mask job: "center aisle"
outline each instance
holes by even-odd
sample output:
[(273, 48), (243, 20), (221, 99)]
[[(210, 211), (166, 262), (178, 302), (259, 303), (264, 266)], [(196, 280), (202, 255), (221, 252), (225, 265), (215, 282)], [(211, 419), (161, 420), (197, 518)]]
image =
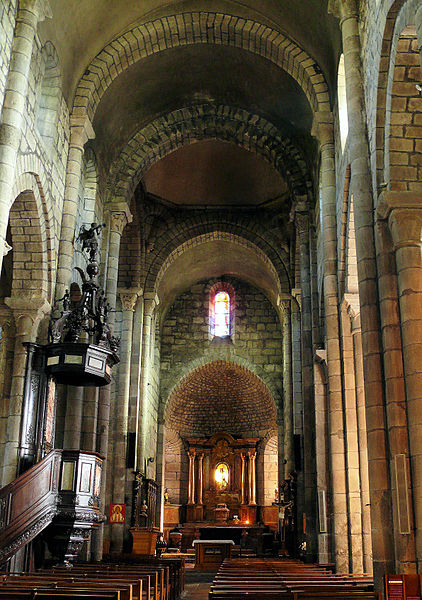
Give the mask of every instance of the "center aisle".
[(185, 576), (185, 588), (183, 594), (182, 592), (181, 600), (208, 600), (208, 596), (210, 589), (210, 587), (216, 575), (216, 571), (196, 571), (193, 569), (187, 569)]

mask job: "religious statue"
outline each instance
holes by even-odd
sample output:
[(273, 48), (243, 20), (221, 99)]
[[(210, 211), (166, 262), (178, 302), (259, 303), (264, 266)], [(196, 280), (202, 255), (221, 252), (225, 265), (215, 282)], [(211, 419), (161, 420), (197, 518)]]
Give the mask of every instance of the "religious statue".
[(98, 241), (97, 237), (102, 229), (106, 226), (106, 223), (98, 224), (93, 222), (88, 230), (83, 224), (80, 228), (79, 234), (76, 241), (82, 242), (82, 251), (86, 251), (89, 253), (91, 262), (95, 261), (98, 248)]
[(170, 500), (169, 499), (169, 495), (168, 490), (169, 489), (165, 488), (164, 493), (164, 505), (169, 504)]

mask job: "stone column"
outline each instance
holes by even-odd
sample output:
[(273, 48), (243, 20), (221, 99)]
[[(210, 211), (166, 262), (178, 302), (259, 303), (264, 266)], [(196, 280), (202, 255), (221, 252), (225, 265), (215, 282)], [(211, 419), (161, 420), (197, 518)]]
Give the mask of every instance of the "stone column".
[[(22, 134), (30, 68), (35, 36), (38, 23), (51, 16), (51, 11), (47, 0), (19, 0), (18, 9), (10, 59), (9, 70), (6, 81), (4, 98), (0, 124), (0, 248), (4, 248), (10, 208), (13, 201), (13, 187), (16, 168), (17, 156)], [(4, 252), (0, 252), (0, 273), (2, 266)]]
[(256, 452), (248, 452), (249, 460), (249, 505), (256, 505)]
[[(381, 217), (388, 219), (395, 251), (399, 301), (407, 407), (407, 415), (412, 481), (412, 495), (413, 499), (417, 572), (419, 572), (422, 564), (422, 413), (421, 409), (422, 395), (421, 381), (422, 375), (422, 262), (421, 254), (422, 244), (421, 238), (422, 228), (422, 195), (411, 192), (385, 192), (378, 210)], [(401, 501), (399, 505), (401, 528), (405, 527), (410, 530), (410, 511), (409, 500), (403, 490)], [(396, 475), (398, 485), (405, 489), (406, 469)]]
[(315, 450), (315, 413), (313, 372), (314, 364), (312, 330), (311, 274), (310, 267), (309, 219), (306, 202), (299, 202), (296, 207), (294, 216), (297, 233), (297, 243), (299, 244), (301, 296), (301, 333), (303, 424), (304, 472), (304, 511), (306, 515), (307, 547), (307, 555), (312, 562), (316, 559), (317, 547), (315, 520), (316, 502), (316, 473)]
[(188, 505), (195, 505), (195, 451), (191, 450), (188, 455), (189, 459), (188, 483)]
[(97, 424), (99, 388), (93, 387), (87, 387), (84, 391), (84, 398), (82, 422), (81, 441), (81, 449), (88, 451), (95, 451), (96, 445)]
[[(406, 396), (404, 370), (402, 352), (402, 342), (397, 285), (397, 277), (393, 243), (388, 223), (385, 219), (378, 218), (375, 229), (375, 237), (377, 253), (378, 277), (378, 283), (383, 351), (383, 359), (385, 388), (386, 414), (389, 446), (390, 472), (395, 556), (396, 573), (410, 573), (415, 571), (416, 555), (413, 517), (414, 511), (411, 497), (410, 505), (411, 522), (410, 533), (402, 534), (400, 528), (400, 510), (398, 504), (398, 491), (396, 485), (395, 462), (398, 455), (405, 454), (408, 461), (410, 457), (406, 408)], [(360, 315), (357, 327), (357, 356), (363, 368), (361, 340)], [(379, 201), (382, 205), (382, 194)], [(369, 504), (368, 499), (364, 505)]]
[(284, 464), (279, 465), (279, 479), (281, 483), (290, 473), (294, 471), (293, 429), (294, 414), (293, 411), (293, 394), (292, 371), (292, 344), (291, 313), (290, 300), (281, 300), (282, 314), (283, 346), (283, 400), (284, 422), (284, 437), (283, 435), (284, 450), (283, 454), (284, 458)]
[[(138, 287), (139, 298), (135, 309), (132, 338), (133, 342), (130, 373), (130, 386), (129, 415), (128, 430), (136, 433), (136, 441), (139, 437), (138, 426), (139, 426), (140, 404), (140, 399), (141, 395), (140, 390), (142, 359), (142, 343), (143, 321), (143, 290)], [(138, 443), (135, 441), (135, 461), (134, 470), (140, 469), (137, 463), (137, 451)], [(128, 488), (128, 493), (132, 493)]]
[(203, 464), (204, 454), (199, 452), (198, 457), (198, 479), (197, 500), (197, 504), (199, 505), (203, 505)]
[(354, 315), (352, 322), (352, 331), (354, 352), (355, 370), (356, 402), (357, 408), (358, 428), (360, 472), (362, 527), (363, 553), (363, 568), (365, 573), (372, 573), (372, 546), (369, 484), (368, 461), (366, 427), (365, 398), (364, 393), (363, 370), (361, 336), (360, 319), (360, 315)]
[(347, 513), (344, 442), (342, 387), (339, 335), (339, 322), (337, 284), (337, 249), (335, 161), (332, 113), (317, 113), (314, 118), (313, 132), (320, 144), (321, 159), (320, 172), (321, 198), (320, 208), (321, 214), (321, 233), (324, 251), (324, 299), (326, 339), (325, 339), (328, 380), (328, 397), (330, 448), (333, 511), (334, 515), (333, 530), (336, 568), (337, 572), (348, 572), (348, 560), (349, 556), (347, 526)]
[(79, 200), (79, 191), (81, 183), (84, 146), (87, 141), (95, 137), (91, 123), (87, 116), (70, 115), (70, 130), (69, 149), (66, 172), (64, 198), (60, 236), (56, 288), (56, 298), (61, 298), (70, 283), (73, 264), (76, 219)]
[(148, 451), (147, 447), (148, 427), (148, 397), (150, 382), (150, 371), (151, 363), (154, 359), (152, 346), (154, 313), (159, 304), (159, 300), (157, 294), (144, 294), (143, 328), (142, 343), (142, 361), (140, 389), (140, 412), (138, 432), (139, 433), (138, 448), (138, 469), (143, 470)]
[(388, 454), (384, 405), (384, 393), (382, 369), (380, 326), (374, 237), (373, 200), (366, 124), (365, 101), (362, 77), (361, 50), (358, 18), (359, 8), (356, 0), (329, 0), (329, 11), (340, 18), (345, 65), (347, 106), (349, 127), (349, 150), (351, 169), (350, 189), (354, 199), (354, 213), (360, 304), (361, 310), (362, 341), (368, 436), (368, 450), (371, 498), (371, 518), (372, 530), (374, 574), (377, 590), (381, 590), (383, 574), (395, 572), (394, 559), (394, 548), (392, 530), (391, 492), (388, 468)]
[(351, 329), (351, 317), (354, 313), (350, 303), (355, 301), (357, 294), (345, 294), (341, 307), (341, 324), (342, 358), (344, 389), (343, 388), (344, 400), (345, 446), (346, 454), (347, 500), (349, 525), (350, 555), (350, 568), (353, 573), (363, 573), (362, 507), (361, 498), (360, 465), (356, 397), (355, 363), (353, 341)]
[(245, 487), (246, 461), (246, 457), (244, 453), (242, 452), (240, 456), (241, 456), (241, 500), (240, 502), (242, 506), (246, 503), (245, 492)]
[[(132, 289), (120, 289), (119, 293), (122, 307), (122, 331), (120, 347), (120, 359), (118, 377), (118, 387), (116, 395), (115, 409), (114, 413), (115, 433), (113, 452), (113, 475), (112, 479), (113, 487), (112, 500), (116, 503), (125, 503), (126, 473), (126, 455), (128, 424), (129, 398), (130, 366), (132, 347), (133, 315), (138, 296), (138, 290)], [(124, 527), (111, 527), (112, 539), (112, 551), (122, 553), (123, 547)]]
[(16, 330), (10, 397), (8, 415), (2, 479), (2, 487), (17, 477), (18, 457), (18, 449), (23, 397), (25, 380), (26, 350), (22, 342), (36, 342), (38, 327), (41, 321), (51, 308), (44, 298), (22, 293), (19, 297), (6, 298), (6, 303), (12, 311), (15, 320)]
[[(109, 250), (105, 287), (107, 299), (113, 309), (116, 305), (118, 270), (118, 264), (120, 249), (120, 243), (123, 230), (127, 223), (132, 221), (132, 216), (126, 203), (121, 203), (111, 207), (108, 220)], [(113, 463), (108, 456), (111, 395), (113, 383), (101, 389), (99, 395), (97, 430), (97, 451), (106, 456), (105, 468), (103, 468), (102, 476), (101, 495), (103, 506), (111, 498), (111, 486), (112, 478), (110, 477)], [(97, 561), (101, 560), (103, 540), (103, 526), (94, 531), (92, 545), (93, 559)], [(115, 312), (110, 311), (109, 325), (113, 328)]]

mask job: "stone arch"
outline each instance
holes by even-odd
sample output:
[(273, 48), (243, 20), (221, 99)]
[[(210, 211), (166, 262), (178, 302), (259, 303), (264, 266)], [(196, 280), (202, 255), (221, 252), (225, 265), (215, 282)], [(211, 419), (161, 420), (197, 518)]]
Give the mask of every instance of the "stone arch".
[(275, 491), (279, 487), (278, 474), (278, 432), (276, 428), (271, 428), (261, 441), (258, 448), (257, 463), (257, 488), (258, 494), (257, 501), (260, 506), (270, 506), (275, 499)]
[[(151, 264), (148, 270), (145, 282), (145, 291), (156, 293), (157, 289), (156, 280), (164, 260), (185, 243), (185, 249), (197, 238), (202, 236), (202, 241), (208, 238), (217, 240), (226, 238), (236, 240), (245, 240), (246, 246), (250, 244), (267, 258), (266, 259), (275, 271), (282, 292), (289, 292), (291, 285), (289, 274), (285, 261), (279, 250), (274, 248), (273, 241), (266, 238), (264, 232), (255, 231), (248, 228), (249, 223), (242, 223), (240, 218), (237, 223), (222, 223), (220, 218), (216, 216), (214, 221), (205, 222), (200, 217), (197, 222), (193, 222), (190, 227), (172, 227), (171, 235), (166, 231), (166, 237), (160, 245), (160, 251)], [(177, 256), (176, 252), (173, 257)]]
[(283, 137), (280, 131), (268, 121), (261, 117), (245, 110), (228, 106), (208, 104), (182, 108), (160, 117), (136, 133), (127, 144), (113, 165), (108, 184), (108, 196), (126, 202), (133, 194), (146, 169), (170, 153), (184, 145), (203, 139), (217, 139), (230, 142), (260, 155), (272, 165), (286, 180), (292, 192), (297, 195), (306, 194), (312, 187), (304, 159), (291, 141)]
[(269, 388), (254, 371), (238, 361), (228, 357), (215, 360), (202, 360), (201, 364), (189, 365), (168, 396), (164, 409), (164, 419), (166, 426), (176, 431), (181, 435), (212, 435), (219, 431), (226, 431), (231, 434), (252, 435), (252, 430), (261, 436), (272, 428), (276, 428), (277, 412), (276, 402)]
[[(390, 140), (391, 126), (391, 110), (394, 105), (392, 101), (396, 59), (400, 36), (409, 24), (413, 24), (417, 6), (416, 0), (396, 0), (391, 6), (386, 18), (380, 57), (380, 68), (378, 76), (376, 126), (377, 130), (376, 141), (376, 187), (385, 184), (390, 185), (390, 152), (396, 152), (401, 153), (404, 147), (410, 148), (410, 144), (403, 143), (399, 135), (396, 140)], [(417, 56), (414, 66), (420, 66), (419, 54)], [(419, 96), (415, 87), (415, 97), (410, 100), (417, 100)], [(400, 156), (396, 155), (393, 159), (400, 161)], [(407, 166), (397, 162), (396, 167)], [(401, 103), (397, 100), (396, 107)]]
[(91, 121), (103, 94), (115, 78), (132, 64), (152, 54), (181, 46), (204, 43), (234, 46), (259, 55), (269, 60), (290, 74), (302, 88), (314, 112), (330, 110), (329, 89), (321, 70), (314, 60), (299, 46), (292, 40), (282, 33), (258, 22), (233, 15), (213, 12), (191, 12), (172, 15), (136, 25), (113, 40), (92, 60), (82, 78), (75, 93), (74, 110), (80, 112), (81, 108), (86, 110)]
[(36, 113), (36, 127), (41, 136), (44, 140), (48, 147), (53, 147), (57, 136), (57, 123), (59, 115), (59, 109), (61, 94), (61, 76), (57, 51), (51, 42), (47, 40), (41, 51), (43, 62), (43, 74), (40, 86), (40, 91), (37, 104)]
[[(154, 281), (154, 287), (152, 291), (158, 293), (160, 284), (168, 268), (186, 251), (209, 241), (218, 240), (224, 240), (235, 244), (242, 248), (247, 248), (252, 250), (266, 266), (273, 276), (276, 283), (276, 293), (280, 293), (288, 290), (284, 289), (286, 282), (284, 278), (280, 281), (280, 271), (275, 268), (274, 263), (262, 249), (254, 242), (244, 237), (228, 231), (214, 231), (210, 231), (196, 236), (189, 237), (186, 241), (182, 241), (180, 245), (174, 246), (173, 250), (167, 254), (167, 258), (162, 263)], [(148, 280), (147, 278), (146, 289), (148, 286)], [(283, 270), (286, 268), (283, 262)], [(287, 269), (285, 273), (287, 278)]]
[(48, 296), (48, 272), (46, 246), (46, 235), (44, 221), (38, 211), (35, 196), (32, 190), (25, 190), (20, 193), (13, 203), (9, 213), (9, 222), (12, 242), (13, 272), (11, 295), (16, 297), (23, 293), (36, 296)]
[[(52, 207), (47, 205), (40, 175), (36, 171), (19, 173), (15, 180), (12, 193), (15, 199), (10, 208), (9, 219), (11, 229), (13, 260), (24, 264), (26, 270), (31, 271), (30, 283), (26, 284), (32, 291), (40, 293), (42, 291), (47, 301), (52, 299), (55, 265), (55, 241), (54, 237)], [(37, 168), (37, 160), (32, 160), (27, 155), (25, 163), (18, 163), (17, 173), (23, 168)], [(29, 233), (29, 241), (25, 241), (24, 233)], [(29, 251), (33, 259), (25, 258)], [(23, 214), (18, 216), (18, 212)]]
[[(266, 372), (258, 366), (253, 364), (242, 356), (236, 355), (232, 348), (214, 346), (205, 351), (201, 356), (184, 365), (183, 368), (173, 370), (173, 375), (166, 389), (163, 389), (161, 395), (161, 411), (164, 421), (168, 413), (169, 402), (171, 398), (180, 385), (194, 372), (208, 364), (216, 362), (228, 362), (240, 369), (251, 374), (265, 386), (271, 396), (276, 412), (279, 411), (282, 403), (282, 385), (277, 387), (272, 379), (268, 376)], [(171, 426), (167, 422), (166, 426)]]

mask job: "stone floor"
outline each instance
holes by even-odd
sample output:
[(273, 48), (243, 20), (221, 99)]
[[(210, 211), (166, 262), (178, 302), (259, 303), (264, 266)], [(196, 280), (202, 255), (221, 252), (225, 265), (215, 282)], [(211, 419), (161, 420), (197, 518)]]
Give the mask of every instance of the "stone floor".
[(186, 570), (186, 576), (185, 589), (182, 595), (182, 600), (208, 600), (208, 594), (210, 586), (215, 576), (216, 572), (214, 571), (204, 571)]

